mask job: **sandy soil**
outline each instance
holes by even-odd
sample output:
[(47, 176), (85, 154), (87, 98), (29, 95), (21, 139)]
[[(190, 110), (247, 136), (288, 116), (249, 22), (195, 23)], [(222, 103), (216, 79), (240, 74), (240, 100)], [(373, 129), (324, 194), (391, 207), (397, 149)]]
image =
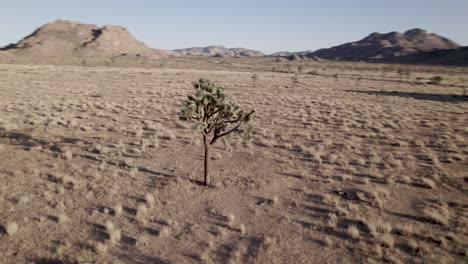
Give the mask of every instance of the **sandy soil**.
[[(138, 68), (22, 65), (0, 64), (0, 263), (383, 263), (461, 263), (467, 260), (468, 236), (467, 156), (468, 104), (459, 87), (466, 84), (468, 69), (409, 66), (400, 66), (411, 71), (411, 76), (403, 77), (395, 72), (399, 66), (370, 66), (358, 63), (326, 63), (282, 62), (242, 59), (176, 59), (162, 61), (159, 68)], [(177, 117), (181, 103), (192, 91), (191, 82), (202, 77), (218, 81), (241, 104), (256, 109), (257, 116), (243, 134), (229, 137), (227, 147), (220, 142), (214, 149), (213, 172), (215, 187), (201, 187), (203, 151), (200, 134)], [(442, 85), (414, 84), (425, 83), (435, 74), (445, 77)], [(254, 85), (252, 77), (254, 73), (259, 77)]]

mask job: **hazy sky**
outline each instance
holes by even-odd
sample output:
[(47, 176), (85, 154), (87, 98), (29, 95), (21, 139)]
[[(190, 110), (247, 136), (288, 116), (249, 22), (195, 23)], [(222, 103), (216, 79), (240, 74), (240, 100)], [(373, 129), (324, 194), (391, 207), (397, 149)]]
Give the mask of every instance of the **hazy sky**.
[(293, 51), (314, 50), (360, 39), (373, 32), (405, 31), (412, 28), (419, 27), (447, 37), (462, 45), (468, 45), (468, 0), (326, 0), (322, 1), (314, 0), (223, 0), (158, 1), (154, 0), (108, 0), (77, 0), (73, 1), (61, 0), (0, 0), (0, 46), (16, 42), (43, 24), (58, 19), (64, 19), (100, 25), (111, 24), (127, 27), (133, 35), (153, 48), (171, 49), (218, 44), (230, 47), (245, 47), (269, 53), (286, 50)]

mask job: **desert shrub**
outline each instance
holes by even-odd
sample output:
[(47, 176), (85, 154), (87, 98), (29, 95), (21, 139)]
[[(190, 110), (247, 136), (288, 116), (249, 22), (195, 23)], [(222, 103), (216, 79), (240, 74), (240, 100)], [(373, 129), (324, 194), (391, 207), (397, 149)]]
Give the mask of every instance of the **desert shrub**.
[(298, 74), (294, 74), (293, 78), (292, 76), (291, 78), (292, 82), (294, 85), (295, 87), (298, 83), (299, 84)]
[(253, 83), (253, 87), (256, 87), (256, 84), (258, 80), (258, 75), (257, 74), (253, 74), (251, 77)]
[(191, 120), (196, 122), (196, 128), (200, 129), (203, 136), (205, 154), (204, 161), (204, 185), (210, 185), (209, 169), (210, 155), (210, 146), (214, 144), (221, 138), (239, 130), (242, 125), (250, 121), (253, 117), (254, 111), (245, 111), (226, 95), (223, 87), (207, 79), (201, 79), (193, 84), (196, 91), (194, 95), (189, 95), (187, 100), (183, 103), (180, 118), (186, 120)]
[(439, 84), (443, 81), (443, 77), (441, 76), (434, 76), (430, 79), (429, 84), (433, 84), (435, 85)]

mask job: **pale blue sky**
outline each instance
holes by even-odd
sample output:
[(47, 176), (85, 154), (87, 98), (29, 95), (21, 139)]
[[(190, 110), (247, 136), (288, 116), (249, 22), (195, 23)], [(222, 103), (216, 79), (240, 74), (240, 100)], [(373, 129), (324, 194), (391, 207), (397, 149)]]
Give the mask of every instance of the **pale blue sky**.
[(419, 27), (447, 37), (462, 45), (468, 45), (468, 0), (337, 0), (290, 0), (286, 1), (274, 0), (238, 0), (232, 1), (194, 0), (188, 1), (174, 0), (170, 1), (146, 0), (115, 1), (83, 0), (79, 1), (55, 0), (0, 0), (0, 46), (16, 42), (43, 24), (58, 19), (64, 19), (100, 25), (111, 24), (127, 27), (137, 38), (154, 48), (171, 49), (218, 44), (230, 47), (245, 47), (269, 53), (286, 50), (293, 51), (314, 50), (360, 39), (373, 32), (405, 31), (412, 28)]

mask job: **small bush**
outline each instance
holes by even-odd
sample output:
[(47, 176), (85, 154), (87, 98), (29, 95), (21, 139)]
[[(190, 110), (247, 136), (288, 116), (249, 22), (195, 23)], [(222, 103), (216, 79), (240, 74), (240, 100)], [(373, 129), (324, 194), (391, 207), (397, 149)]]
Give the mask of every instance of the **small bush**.
[(441, 76), (435, 76), (431, 78), (429, 82), (429, 84), (433, 84), (435, 85), (439, 84), (443, 81), (443, 77)]

